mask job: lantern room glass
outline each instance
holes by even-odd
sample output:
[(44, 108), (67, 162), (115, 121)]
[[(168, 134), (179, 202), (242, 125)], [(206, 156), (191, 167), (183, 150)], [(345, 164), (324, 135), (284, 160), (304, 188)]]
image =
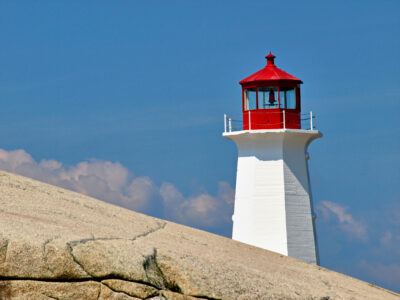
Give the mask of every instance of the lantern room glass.
[(244, 110), (253, 110), (257, 109), (257, 107), (256, 88), (248, 88), (250, 89), (245, 89), (244, 94)]
[(259, 87), (258, 90), (258, 107), (262, 109), (265, 109), (278, 108), (278, 91), (276, 87)]
[(280, 91), (280, 108), (292, 109), (296, 109), (296, 104), (295, 89), (293, 88), (281, 88)]
[(273, 109), (296, 109), (296, 88), (279, 87), (259, 87), (257, 88), (250, 88), (244, 89), (244, 110)]

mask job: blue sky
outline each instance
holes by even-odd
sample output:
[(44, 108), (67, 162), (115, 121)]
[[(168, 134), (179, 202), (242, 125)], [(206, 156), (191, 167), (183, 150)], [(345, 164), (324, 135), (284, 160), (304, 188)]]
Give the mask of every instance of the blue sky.
[(278, 67), (303, 80), (302, 103), (304, 112), (312, 111), (318, 116), (318, 126), (325, 138), (313, 142), (309, 150), (312, 188), (318, 216), (317, 226), (322, 266), (354, 276), (400, 292), (400, 38), (399, 1), (314, 1), (1, 1), (0, 6), (0, 149), (0, 167), (92, 195), (110, 202), (220, 234), (229, 236), (237, 153), (235, 145), (221, 137), (224, 113), (240, 114), (241, 95), (239, 81), (263, 67), (267, 51), (273, 50)]

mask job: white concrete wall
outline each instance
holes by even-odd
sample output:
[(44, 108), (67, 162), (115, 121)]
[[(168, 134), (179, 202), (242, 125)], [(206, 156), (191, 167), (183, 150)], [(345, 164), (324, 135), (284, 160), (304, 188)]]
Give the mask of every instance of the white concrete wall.
[(278, 130), (261, 130), (224, 133), (224, 137), (233, 140), (238, 146), (238, 160), (235, 204), (233, 220), (233, 239), (286, 255), (301, 259), (311, 263), (318, 264), (318, 256), (312, 217), (312, 207), (307, 162), (305, 156), (308, 145), (312, 140), (322, 135), (317, 131), (312, 131), (285, 129)]

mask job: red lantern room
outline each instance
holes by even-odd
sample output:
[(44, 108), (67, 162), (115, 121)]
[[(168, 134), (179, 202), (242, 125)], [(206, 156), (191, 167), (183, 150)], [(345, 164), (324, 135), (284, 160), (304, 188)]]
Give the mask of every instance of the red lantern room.
[(264, 68), (239, 82), (242, 86), (243, 130), (270, 129), (280, 129), (284, 128), (297, 129), (301, 129), (300, 118), (301, 111), (300, 88), (301, 80), (293, 76), (278, 68), (274, 63), (275, 56), (270, 53), (266, 56), (267, 64)]

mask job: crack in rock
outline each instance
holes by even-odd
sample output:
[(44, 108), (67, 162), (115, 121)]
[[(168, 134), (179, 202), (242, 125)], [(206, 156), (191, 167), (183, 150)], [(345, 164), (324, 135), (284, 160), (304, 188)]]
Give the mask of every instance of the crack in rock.
[(153, 250), (153, 254), (147, 256), (145, 262), (143, 263), (143, 267), (145, 271), (148, 281), (159, 289), (162, 290), (167, 290), (178, 293), (182, 294), (182, 290), (176, 282), (171, 282), (167, 280), (157, 262), (157, 250), (155, 247)]
[(71, 243), (67, 243), (66, 246), (67, 246), (67, 250), (74, 262), (81, 268), (83, 272), (85, 272), (88, 276), (93, 277), (85, 268), (80, 262), (74, 255), (73, 253), (73, 249), (71, 245), (69, 244)]
[[(108, 288), (112, 291), (116, 293), (124, 294), (130, 298), (139, 299), (147, 299), (158, 296), (160, 294), (158, 290), (144, 297), (141, 297), (137, 294), (133, 293), (129, 293), (115, 288), (104, 282), (99, 282), (103, 285)], [(150, 285), (145, 285), (148, 286)]]
[(72, 241), (67, 244), (71, 247), (74, 247), (78, 245), (83, 245), (89, 242), (100, 241), (104, 241), (121, 240), (125, 240), (122, 238), (97, 238), (91, 237), (93, 238), (89, 238), (73, 241)]
[(65, 283), (84, 282), (88, 282), (93, 281), (97, 282), (102, 283), (102, 281), (112, 279), (141, 284), (144, 285), (154, 288), (158, 289), (157, 287), (150, 283), (144, 281), (138, 280), (128, 280), (128, 279), (115, 276), (96, 277), (88, 278), (65, 279), (42, 278), (36, 278), (18, 277), (14, 277), (0, 276), (0, 284), (3, 280), (3, 282), (8, 281), (34, 281), (50, 283)]
[[(138, 235), (131, 239), (117, 238), (95, 238), (95, 237), (72, 241), (66, 243), (68, 253), (69, 253), (73, 260), (85, 273), (87, 275), (93, 278), (97, 277), (90, 273), (74, 254), (73, 252), (75, 246), (85, 244), (89, 242), (100, 241), (123, 240), (128, 240), (133, 242), (137, 240), (138, 239), (146, 237), (153, 233), (157, 231), (165, 228), (166, 224), (166, 222), (157, 222), (158, 226)], [(48, 239), (50, 240), (46, 240), (45, 245), (47, 245), (53, 239)]]
[(102, 285), (103, 285), (108, 288), (112, 291), (116, 293), (120, 293), (125, 295), (129, 297), (134, 297), (132, 296), (127, 293), (123, 291), (116, 290), (112, 288), (108, 285), (102, 282), (99, 283)]
[(129, 240), (134, 241), (136, 240), (147, 236), (157, 231), (165, 228), (167, 224), (166, 222), (157, 222), (158, 227), (152, 229), (144, 233), (140, 234), (135, 237)]
[(42, 250), (42, 254), (44, 258), (45, 256), (45, 251), (47, 244), (48, 244), (53, 241), (56, 237), (48, 239), (43, 243)]
[(97, 296), (97, 300), (101, 299), (102, 295), (102, 286), (103, 285), (99, 284), (98, 295)]
[[(130, 297), (134, 296), (111, 287), (107, 284), (100, 282), (109, 279), (114, 279), (141, 284), (152, 288), (156, 290), (144, 298), (145, 299), (153, 298), (161, 295), (160, 291), (165, 290), (182, 294), (180, 287), (174, 282), (169, 282), (164, 275), (157, 262), (157, 251), (154, 247), (152, 255), (144, 256), (143, 266), (147, 280), (143, 281), (127, 280), (127, 278), (120, 278), (112, 275), (99, 277), (94, 275), (86, 268), (84, 263), (80, 261), (79, 257), (74, 254), (75, 247), (89, 242), (113, 240), (123, 240), (135, 242), (139, 239), (147, 237), (155, 232), (156, 232), (165, 228), (167, 224), (166, 222), (157, 222), (157, 226), (138, 235), (130, 239), (118, 238), (95, 238), (95, 237), (72, 241), (66, 243), (65, 249), (73, 261), (84, 273), (83, 278), (70, 278), (66, 279), (56, 278), (32, 278), (8, 277), (0, 276), (1, 281), (6, 281), (17, 280), (21, 281), (26, 280), (31, 280), (45, 282), (57, 282), (61, 283), (95, 281), (100, 283), (98, 294), (98, 298), (102, 297), (101, 285), (103, 285), (114, 292), (123, 294)], [(9, 243), (9, 241), (4, 239), (0, 241), (0, 263), (6, 260)], [(44, 241), (42, 245), (42, 256), (49, 270), (47, 253), (47, 247), (52, 241), (59, 237), (53, 237)], [(58, 299), (53, 297), (55, 296), (42, 295), (52, 299)], [(4, 282), (2, 286), (2, 292), (5, 292), (4, 285), (7, 282)]]
[[(129, 280), (118, 278), (108, 278), (110, 277), (102, 278), (76, 279), (64, 280), (48, 279), (26, 278), (8, 278), (0, 277), (0, 299), (8, 299), (7, 297), (11, 291), (10, 290), (7, 281), (34, 281), (52, 283), (62, 283), (85, 282), (98, 282), (99, 284), (97, 299), (101, 299), (102, 295), (101, 286), (103, 285), (116, 293), (120, 293), (133, 298), (146, 299), (163, 299), (163, 291), (168, 291), (184, 295), (180, 290), (179, 285), (168, 283), (157, 263), (157, 252), (154, 248), (154, 253), (148, 257), (145, 263), (146, 265), (147, 273), (149, 277), (149, 281), (154, 281), (151, 283), (140, 281)], [(113, 279), (120, 280), (124, 282), (129, 282), (136, 283), (157, 289), (157, 290), (143, 298), (138, 295), (133, 295), (118, 289), (112, 287), (103, 281), (109, 279)], [(209, 297), (205, 295), (186, 295), (191, 297), (206, 300), (222, 300), (219, 298)], [(159, 282), (156, 282), (152, 276), (157, 276)], [(53, 296), (44, 295), (52, 299), (58, 299)], [(165, 286), (164, 288), (160, 288), (160, 286)]]
[(100, 299), (101, 293), (101, 284), (98, 285), (98, 290), (97, 299)]
[(85, 244), (89, 242), (98, 241), (102, 241), (121, 240), (127, 240), (134, 241), (141, 238), (145, 237), (157, 231), (165, 228), (166, 224), (165, 222), (157, 222), (158, 226), (138, 235), (131, 239), (119, 238), (112, 238), (114, 237), (106, 238), (95, 238), (94, 236), (90, 238), (83, 239), (69, 242), (68, 244), (72, 247), (74, 247), (80, 244)]
[(159, 289), (162, 290), (162, 289), (166, 289), (167, 285), (167, 283), (163, 274), (157, 263), (156, 258), (157, 260), (157, 251), (154, 247), (153, 252), (153, 254), (147, 256), (143, 264), (143, 267), (145, 271), (148, 281)]
[(42, 247), (42, 256), (45, 263), (46, 267), (49, 272), (51, 272), (51, 271), (48, 261), (46, 253), (46, 249), (47, 245), (55, 239), (58, 237), (54, 237), (54, 238), (47, 239), (44, 243)]
[(123, 293), (136, 298), (145, 299), (159, 295), (159, 290), (155, 287), (148, 284), (133, 282), (126, 281), (122, 280), (105, 280), (100, 283), (106, 286), (113, 291)]
[(221, 300), (221, 298), (217, 298), (209, 297), (205, 295), (189, 295), (192, 297), (200, 299), (209, 300)]
[[(32, 281), (51, 284), (52, 283), (68, 283), (81, 282), (85, 283), (96, 282), (99, 284), (98, 287), (97, 299), (102, 299), (102, 286), (109, 288), (113, 292), (124, 294), (134, 299), (138, 299), (142, 298), (137, 295), (131, 295), (125, 292), (111, 287), (107, 284), (101, 281), (112, 279), (120, 280), (124, 282), (128, 282), (135, 283), (146, 286), (157, 290), (142, 299), (148, 299), (159, 295), (159, 290), (154, 285), (142, 281), (138, 281), (128, 280), (120, 278), (108, 278), (110, 277), (102, 278), (76, 279), (64, 280), (48, 279), (26, 278), (18, 278), (0, 277), (0, 300), (7, 299), (11, 299), (11, 290), (10, 281)], [(58, 299), (53, 296), (46, 295), (42, 294), (49, 298), (53, 297), (54, 299)]]

